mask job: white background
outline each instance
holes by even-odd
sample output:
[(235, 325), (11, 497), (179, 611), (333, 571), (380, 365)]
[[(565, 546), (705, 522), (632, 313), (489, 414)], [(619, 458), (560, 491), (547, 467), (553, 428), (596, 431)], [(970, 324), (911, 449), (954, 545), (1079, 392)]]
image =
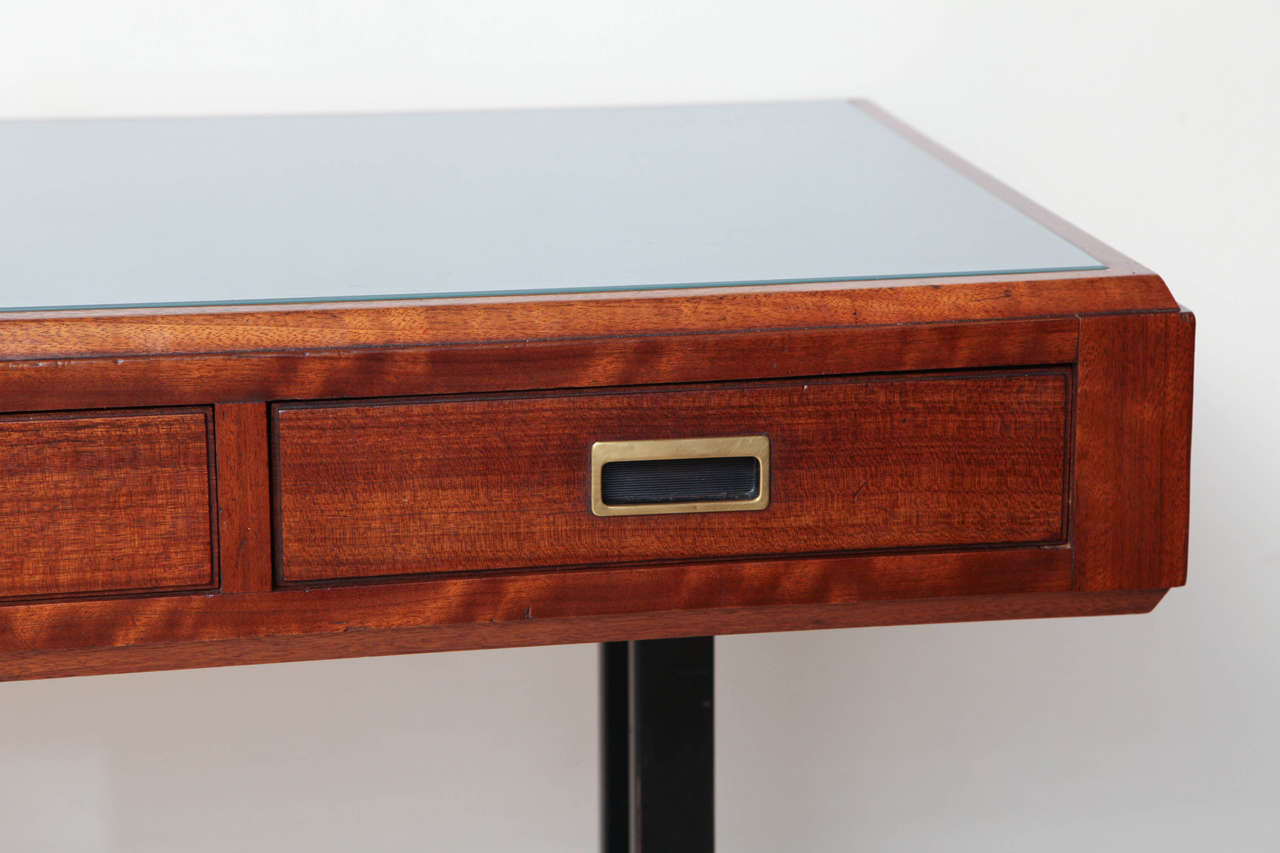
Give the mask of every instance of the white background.
[[(1198, 318), (1190, 583), (1148, 616), (765, 635), (718, 640), (718, 825), (721, 851), (1280, 850), (1280, 571), (1279, 504), (1280, 222), (1280, 3), (1256, 2), (751, 2), (312, 2), (0, 2), (0, 116), (354, 111), (868, 96), (1032, 197), (1160, 272)], [(0, 848), (17, 851), (438, 850), (590, 851), (596, 846), (596, 649), (583, 646), (0, 684)]]

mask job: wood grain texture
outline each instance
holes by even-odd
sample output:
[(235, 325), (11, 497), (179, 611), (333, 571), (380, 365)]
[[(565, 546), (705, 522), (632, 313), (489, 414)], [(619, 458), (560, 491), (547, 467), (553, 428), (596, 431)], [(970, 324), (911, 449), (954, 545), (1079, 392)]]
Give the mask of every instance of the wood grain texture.
[(485, 623), (367, 633), (342, 632), (293, 637), (272, 637), (107, 647), (84, 650), (0, 653), (0, 680), (25, 679), (425, 652), (744, 633), (995, 620), (1113, 615), (1150, 612), (1159, 602), (1167, 590), (1086, 593), (1081, 592), (967, 596), (854, 604), (800, 605), (705, 611), (665, 611), (639, 615), (623, 614), (584, 618)]
[(565, 294), (536, 297), (500, 297), (313, 304), (218, 306), (188, 308), (0, 313), (0, 355), (9, 360), (40, 360), (96, 356), (157, 355), (385, 347), (596, 337), (659, 335), (742, 330), (982, 321), (1149, 310), (1176, 311), (1177, 305), (1158, 276), (1104, 270), (1081, 273), (945, 278), (866, 282), (776, 285), (672, 291), (637, 291), (626, 294)]
[(493, 573), (461, 577), (433, 577), (384, 583), (286, 589), (234, 595), (201, 594), (33, 603), (0, 607), (0, 654), (336, 633), (358, 638), (384, 631), (477, 624), (522, 623), (628, 614), (638, 618), (663, 612), (869, 602), (961, 596), (1070, 591), (1072, 562), (1070, 550), (1063, 547), (1032, 547), (994, 550), (799, 558), (597, 568), (555, 572)]
[(220, 403), (214, 409), (218, 491), (219, 497), (220, 589), (226, 593), (265, 591), (272, 587), (272, 558), (267, 410), (265, 403)]
[(1076, 507), (1077, 589), (1100, 590), (1169, 587), (1185, 584), (1189, 517), (1189, 484), (1194, 315), (1182, 313), (1088, 318), (1082, 321), (1076, 444)]
[[(1108, 265), (1099, 271), (496, 297), (0, 313), (0, 513), (0, 679), (442, 650), (865, 625), (1145, 612), (1185, 578), (1193, 325), (1157, 275), (1073, 227), (866, 103), (882, 122)], [(587, 447), (592, 440), (687, 437), (691, 429), (770, 433), (776, 441), (774, 516), (746, 528), (740, 515), (599, 520), (587, 512)], [(269, 434), (272, 404), (280, 414), (283, 571), (296, 585), (273, 589)], [(303, 406), (302, 402), (429, 397), (432, 402)], [(819, 450), (844, 452), (835, 476), (819, 477)], [(506, 419), (516, 398), (536, 429)], [(520, 477), (537, 491), (497, 491)]]
[[(1067, 370), (931, 375), (554, 394), (343, 405), (286, 404), (275, 408), (278, 580), (295, 582), (408, 574), (767, 555), (1061, 541), (1064, 536), (1064, 499), (1069, 391)], [(765, 511), (598, 518), (589, 512), (589, 449), (592, 442), (705, 437), (768, 434), (771, 444), (771, 496)]]
[(417, 347), (287, 351), (257, 353), (10, 361), (0, 371), (0, 411), (154, 404), (205, 404), (222, 402), (414, 395), (714, 381), (877, 372), (1073, 363), (1078, 345), (1078, 321), (1074, 318), (1017, 321), (856, 327), (613, 337)]
[(32, 597), (209, 586), (214, 575), (207, 410), (120, 413), (98, 412), (0, 417), (0, 597)]

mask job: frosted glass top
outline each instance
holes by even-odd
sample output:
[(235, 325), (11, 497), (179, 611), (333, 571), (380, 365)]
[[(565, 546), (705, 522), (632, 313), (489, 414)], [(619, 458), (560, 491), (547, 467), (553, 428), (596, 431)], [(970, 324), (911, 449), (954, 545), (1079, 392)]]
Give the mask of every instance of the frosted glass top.
[(0, 308), (352, 299), (595, 290), (1097, 269), (1099, 262), (899, 136), (853, 104), (836, 102), (335, 116), (0, 121)]

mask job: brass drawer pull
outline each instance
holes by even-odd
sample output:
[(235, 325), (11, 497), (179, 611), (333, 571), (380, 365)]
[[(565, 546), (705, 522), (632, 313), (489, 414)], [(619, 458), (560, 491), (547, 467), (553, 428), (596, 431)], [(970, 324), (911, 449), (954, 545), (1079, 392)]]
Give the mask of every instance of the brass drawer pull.
[(691, 439), (597, 442), (591, 447), (591, 509), (596, 516), (603, 516), (760, 510), (769, 506), (769, 438), (763, 435)]

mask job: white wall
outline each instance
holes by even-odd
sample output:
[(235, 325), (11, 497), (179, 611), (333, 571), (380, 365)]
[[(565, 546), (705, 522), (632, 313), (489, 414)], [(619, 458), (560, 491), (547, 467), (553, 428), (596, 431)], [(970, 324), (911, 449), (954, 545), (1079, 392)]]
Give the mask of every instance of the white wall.
[[(0, 116), (149, 114), (404, 109), (868, 95), (1042, 203), (1156, 269), (1199, 317), (1190, 583), (1146, 617), (854, 630), (719, 640), (719, 833), (723, 851), (965, 850), (1273, 850), (1280, 847), (1280, 603), (1279, 394), (1280, 230), (1280, 6), (1270, 0), (1239, 2), (793, 2), (554, 0), (539, 3), (237, 2), (214, 4), (0, 1)], [(596, 837), (595, 650), (584, 646), (0, 684), (0, 848), (17, 851), (434, 850), (592, 851)]]

